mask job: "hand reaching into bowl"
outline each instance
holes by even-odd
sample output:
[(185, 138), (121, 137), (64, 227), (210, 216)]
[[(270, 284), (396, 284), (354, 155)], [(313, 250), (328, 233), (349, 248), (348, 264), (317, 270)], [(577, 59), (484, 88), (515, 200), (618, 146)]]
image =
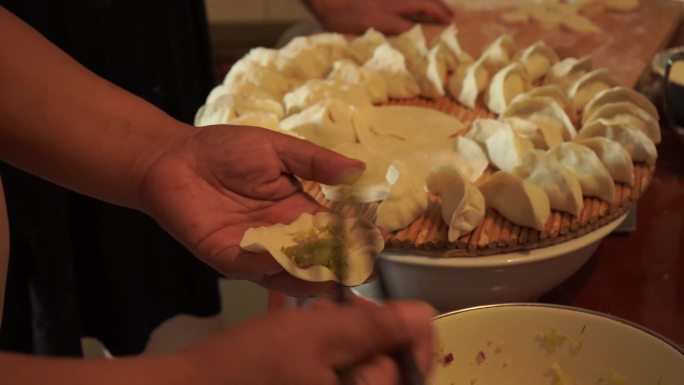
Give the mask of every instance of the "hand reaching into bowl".
[(326, 29), (342, 33), (361, 34), (371, 27), (386, 34), (397, 34), (408, 30), (417, 22), (428, 22), (445, 24), (453, 21), (453, 13), (450, 7), (445, 4), (440, 0), (302, 0)]

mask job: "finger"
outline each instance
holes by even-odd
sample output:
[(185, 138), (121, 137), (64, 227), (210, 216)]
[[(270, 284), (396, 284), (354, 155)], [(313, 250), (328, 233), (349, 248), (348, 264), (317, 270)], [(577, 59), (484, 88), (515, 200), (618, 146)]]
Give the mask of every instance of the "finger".
[(289, 172), (304, 179), (331, 185), (343, 183), (350, 183), (357, 179), (365, 169), (365, 164), (358, 160), (352, 159), (304, 140), (287, 136), (282, 134), (272, 133), (272, 142), (279, 157)]
[(452, 22), (454, 16), (452, 11), (445, 4), (440, 1), (420, 0), (407, 0), (396, 5), (395, 12), (410, 19), (421, 19), (426, 17), (432, 21), (444, 23)]
[(324, 282), (310, 282), (299, 279), (291, 275), (287, 271), (283, 271), (277, 274), (263, 278), (255, 282), (265, 288), (281, 292), (292, 297), (316, 297), (333, 298), (337, 292), (338, 284), (332, 281)]
[(335, 308), (336, 305), (334, 303), (327, 299), (317, 299), (311, 304), (310, 308), (316, 310), (327, 310)]
[(369, 22), (373, 28), (385, 34), (394, 35), (407, 31), (412, 28), (415, 24), (397, 14), (387, 13), (379, 14)]
[(341, 383), (345, 385), (391, 385), (400, 383), (400, 374), (396, 362), (388, 355), (378, 355), (363, 363), (343, 372)]
[(312, 337), (320, 342), (320, 356), (325, 358), (329, 364), (335, 367), (349, 367), (375, 355), (393, 350), (400, 346), (408, 343), (413, 344), (413, 336), (426, 336), (424, 329), (431, 329), (430, 319), (435, 314), (430, 306), (421, 302), (398, 302), (385, 306), (369, 306), (349, 305), (341, 307), (331, 314), (328, 321), (312, 332)]

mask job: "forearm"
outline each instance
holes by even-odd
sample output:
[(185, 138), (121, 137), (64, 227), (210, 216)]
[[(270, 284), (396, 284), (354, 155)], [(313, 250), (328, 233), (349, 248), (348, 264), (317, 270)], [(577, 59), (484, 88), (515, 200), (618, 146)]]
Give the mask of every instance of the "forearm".
[(193, 383), (189, 370), (185, 362), (175, 355), (137, 357), (116, 359), (112, 360), (100, 359), (87, 360), (83, 359), (45, 358), (16, 354), (0, 353), (0, 383), (4, 385), (31, 385), (35, 384), (50, 385), (111, 385), (177, 385)]
[(93, 74), (55, 47), (44, 38), (0, 6), (0, 46), (5, 50), (0, 57), (0, 159), (41, 177), (83, 193), (126, 206), (139, 208), (138, 195), (139, 187), (148, 168), (162, 153), (192, 133), (196, 129), (176, 121), (147, 102), (111, 84)]

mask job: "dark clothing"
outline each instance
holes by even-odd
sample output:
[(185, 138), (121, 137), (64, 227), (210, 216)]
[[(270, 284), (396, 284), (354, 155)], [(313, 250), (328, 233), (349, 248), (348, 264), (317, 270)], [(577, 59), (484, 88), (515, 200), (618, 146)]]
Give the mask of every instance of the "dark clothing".
[[(28, 175), (5, 164), (0, 164), (0, 173), (4, 181), (10, 226), (10, 265), (4, 318), (0, 332), (0, 349), (51, 355), (80, 355), (80, 336), (92, 336), (101, 339), (114, 354), (136, 354), (144, 348), (150, 331), (165, 319), (180, 313), (208, 316), (219, 312), (217, 273), (195, 259), (186, 249), (171, 238), (150, 218), (141, 213), (88, 198)], [(0, 0), (0, 4), (28, 23), (90, 70), (156, 105), (174, 117), (189, 123), (214, 84), (206, 18), (203, 0)]]

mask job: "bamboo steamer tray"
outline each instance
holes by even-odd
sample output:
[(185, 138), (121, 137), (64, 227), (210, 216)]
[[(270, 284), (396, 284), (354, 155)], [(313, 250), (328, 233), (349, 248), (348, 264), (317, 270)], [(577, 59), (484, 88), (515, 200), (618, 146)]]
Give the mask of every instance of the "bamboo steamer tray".
[[(534, 249), (559, 244), (584, 235), (605, 225), (625, 214), (646, 190), (653, 178), (655, 167), (642, 163), (634, 163), (635, 181), (634, 187), (616, 182), (616, 191), (613, 202), (609, 203), (593, 197), (584, 197), (584, 208), (578, 216), (553, 210), (543, 232), (517, 225), (488, 207), (483, 221), (470, 233), (461, 237), (455, 242), (450, 242), (447, 237), (448, 226), (441, 218), (441, 205), (439, 197), (429, 194), (429, 204), (427, 210), (406, 228), (390, 234), (386, 241), (385, 250), (410, 251), (417, 254), (439, 257), (474, 257)], [(404, 105), (435, 109), (456, 117), (469, 127), (474, 120), (480, 118), (493, 118), (494, 115), (481, 106), (471, 109), (466, 108), (445, 96), (434, 100), (422, 98), (403, 99), (391, 101), (389, 105)], [(303, 181), (303, 188), (319, 203), (335, 211), (361, 215), (372, 221), (375, 220), (378, 203), (364, 204), (360, 208), (342, 207), (338, 203), (327, 200), (316, 182)], [(484, 181), (494, 170), (489, 168), (475, 185)], [(458, 135), (466, 134), (466, 129)]]

